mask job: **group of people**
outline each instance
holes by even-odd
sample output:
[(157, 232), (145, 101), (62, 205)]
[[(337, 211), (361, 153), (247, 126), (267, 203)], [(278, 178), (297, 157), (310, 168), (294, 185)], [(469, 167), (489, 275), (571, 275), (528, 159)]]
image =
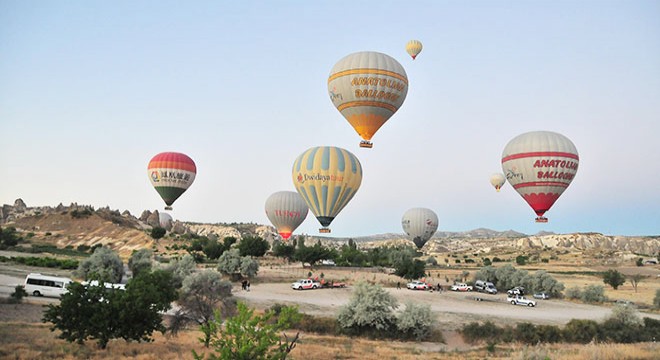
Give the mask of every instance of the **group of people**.
[(242, 290), (246, 291), (250, 291), (250, 282), (247, 280), (243, 280), (242, 283)]

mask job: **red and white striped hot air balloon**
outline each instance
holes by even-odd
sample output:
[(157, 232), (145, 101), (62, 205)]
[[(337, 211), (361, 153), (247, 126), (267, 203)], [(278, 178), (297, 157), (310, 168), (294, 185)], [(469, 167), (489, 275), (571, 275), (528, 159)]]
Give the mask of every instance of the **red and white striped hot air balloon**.
[(502, 155), (502, 169), (510, 185), (518, 192), (537, 214), (536, 222), (547, 222), (547, 218), (543, 216), (568, 187), (574, 178), (578, 169), (579, 157), (575, 145), (566, 137), (558, 133), (546, 131), (535, 131), (522, 134), (511, 140), (504, 149)]
[(148, 165), (148, 175), (151, 182), (154, 187), (166, 204), (165, 210), (172, 210), (171, 206), (189, 187), (194, 181), (196, 174), (196, 166), (193, 160), (185, 154), (174, 152), (164, 152), (158, 154), (152, 158)]

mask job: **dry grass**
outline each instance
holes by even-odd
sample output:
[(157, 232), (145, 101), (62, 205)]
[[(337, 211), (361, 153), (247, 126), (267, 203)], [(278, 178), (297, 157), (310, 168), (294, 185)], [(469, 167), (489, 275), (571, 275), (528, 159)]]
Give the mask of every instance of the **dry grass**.
[[(635, 359), (656, 359), (660, 349), (660, 344), (651, 343), (631, 344), (593, 344), (585, 345), (563, 344), (533, 346), (509, 345), (497, 345), (492, 352), (487, 351), (486, 346), (469, 347), (464, 350), (450, 350), (445, 344), (381, 341), (309, 334), (301, 334), (300, 341), (290, 355), (290, 359), (357, 359), (374, 360), (397, 359), (405, 360), (424, 359), (554, 359), (580, 360), (595, 359), (604, 360)], [(106, 350), (99, 350), (93, 342), (83, 345), (71, 344), (57, 338), (46, 325), (13, 322), (0, 323), (0, 359), (137, 359), (141, 360), (162, 359), (192, 359), (192, 348), (199, 353), (206, 351), (197, 340), (201, 333), (193, 330), (182, 332), (178, 337), (167, 337), (157, 334), (152, 343), (127, 343), (122, 340), (111, 341)]]

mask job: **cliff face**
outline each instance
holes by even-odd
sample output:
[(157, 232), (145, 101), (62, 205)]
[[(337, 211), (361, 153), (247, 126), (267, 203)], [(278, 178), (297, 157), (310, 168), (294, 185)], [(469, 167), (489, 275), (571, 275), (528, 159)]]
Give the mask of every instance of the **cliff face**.
[[(134, 250), (161, 246), (148, 235), (153, 226), (159, 226), (158, 213), (144, 210), (138, 219), (127, 211), (121, 212), (107, 208), (98, 209), (73, 203), (68, 206), (60, 204), (54, 207), (28, 207), (20, 198), (12, 204), (0, 206), (0, 223), (3, 227), (12, 226), (22, 231), (32, 233), (35, 241), (43, 243), (51, 243), (59, 247), (102, 244), (118, 251), (123, 256), (128, 256)], [(486, 229), (476, 229), (468, 232), (438, 232), (421, 250), (428, 255), (456, 252), (488, 253), (506, 250), (563, 249), (573, 251), (588, 251), (621, 252), (656, 257), (660, 249), (660, 236), (609, 236), (597, 233), (554, 234), (547, 233), (530, 236), (510, 230), (502, 232)], [(175, 220), (168, 231), (177, 235), (192, 234), (222, 239), (229, 236), (239, 239), (245, 236), (258, 236), (272, 242), (280, 237), (272, 226), (255, 224), (202, 224), (188, 223)], [(382, 246), (415, 245), (403, 234), (381, 234), (351, 239), (362, 248)], [(326, 246), (339, 247), (348, 242), (349, 238), (331, 238), (306, 235), (306, 244), (310, 246), (319, 241)]]

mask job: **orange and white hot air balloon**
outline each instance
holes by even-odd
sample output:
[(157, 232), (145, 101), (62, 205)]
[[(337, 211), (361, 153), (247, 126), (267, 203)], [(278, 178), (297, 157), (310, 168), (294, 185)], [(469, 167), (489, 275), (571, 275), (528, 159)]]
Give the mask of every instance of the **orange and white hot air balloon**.
[(410, 40), (406, 45), (406, 52), (411, 56), (414, 61), (421, 51), (423, 48), (422, 43), (418, 40)]
[(408, 81), (406, 73), (400, 63), (388, 55), (376, 52), (366, 51), (351, 54), (338, 61), (331, 70), (328, 80), (328, 89), (330, 98), (333, 104), (362, 138), (360, 147), (372, 148), (371, 139), (380, 128), (402, 105), (406, 97), (408, 89)]
[(548, 222), (547, 218), (543, 216), (552, 206), (570, 184), (574, 178), (578, 169), (579, 157), (575, 145), (566, 137), (558, 133), (546, 131), (535, 131), (522, 134), (512, 139), (505, 147), (502, 154), (502, 169), (508, 182), (524, 199), (530, 205), (537, 215), (536, 222)]
[(490, 180), (491, 185), (495, 188), (497, 192), (499, 192), (501, 188), (505, 183), (506, 181), (504, 174), (500, 173), (495, 173), (491, 175)]
[(152, 184), (163, 200), (166, 204), (165, 210), (172, 210), (171, 205), (188, 189), (195, 179), (196, 173), (196, 166), (193, 160), (185, 154), (174, 152), (164, 152), (158, 154), (152, 158), (148, 165), (148, 175)]

